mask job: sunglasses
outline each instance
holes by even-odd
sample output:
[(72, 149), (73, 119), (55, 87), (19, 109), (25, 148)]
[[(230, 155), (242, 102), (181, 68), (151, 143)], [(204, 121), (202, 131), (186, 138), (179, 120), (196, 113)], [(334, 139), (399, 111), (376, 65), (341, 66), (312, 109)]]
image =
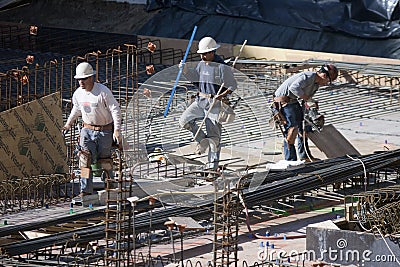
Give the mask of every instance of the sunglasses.
[(201, 53), (201, 55), (206, 55), (212, 53), (214, 51), (208, 51), (210, 52)]
[(91, 76), (84, 78), (80, 78), (76, 80), (80, 81), (85, 81)]
[(332, 80), (330, 76), (329, 70), (331, 70), (330, 66), (328, 65), (323, 65), (321, 68), (320, 72), (321, 70), (321, 72), (326, 74), (329, 79), (329, 82), (331, 85), (332, 81)]

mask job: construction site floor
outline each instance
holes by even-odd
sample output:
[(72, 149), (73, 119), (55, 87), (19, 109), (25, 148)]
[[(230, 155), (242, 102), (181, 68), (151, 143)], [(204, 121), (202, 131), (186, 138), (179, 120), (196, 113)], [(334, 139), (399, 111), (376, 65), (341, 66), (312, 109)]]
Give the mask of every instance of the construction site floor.
[[(344, 215), (344, 205), (336, 205), (301, 213), (284, 216), (279, 216), (270, 212), (250, 211), (250, 221), (252, 233), (250, 233), (245, 223), (240, 223), (239, 236), (239, 247), (238, 258), (240, 262), (245, 261), (249, 264), (265, 262), (291, 264), (302, 266), (312, 266), (319, 261), (304, 261), (301, 253), (305, 251), (306, 247), (306, 227), (311, 224), (328, 220), (336, 220)], [(213, 262), (213, 241), (214, 237), (211, 231), (206, 231), (197, 235), (187, 236), (183, 237), (183, 252), (182, 254), (180, 239), (174, 240), (175, 258), (178, 265), (183, 256), (184, 261), (189, 260), (194, 264), (199, 261), (204, 267)], [(174, 258), (172, 242), (155, 244), (138, 249), (136, 253), (142, 253), (146, 255), (150, 252), (153, 258), (161, 257)], [(279, 259), (279, 255), (292, 255), (292, 257), (286, 257)], [(233, 259), (233, 254), (231, 253), (229, 258)]]

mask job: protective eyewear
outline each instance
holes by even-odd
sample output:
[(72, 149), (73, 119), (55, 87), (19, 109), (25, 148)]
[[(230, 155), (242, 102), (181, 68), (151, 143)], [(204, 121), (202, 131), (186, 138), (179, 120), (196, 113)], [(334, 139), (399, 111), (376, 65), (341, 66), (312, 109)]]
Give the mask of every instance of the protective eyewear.
[(320, 70), (321, 73), (325, 73), (329, 79), (329, 84), (333, 83), (332, 82), (331, 75), (330, 77), (330, 72), (329, 72), (331, 69), (329, 65), (323, 65)]
[(212, 51), (208, 51), (210, 52), (201, 53), (201, 55), (206, 55), (214, 52)]
[(91, 76), (83, 78), (79, 78), (76, 80), (81, 81), (85, 81)]

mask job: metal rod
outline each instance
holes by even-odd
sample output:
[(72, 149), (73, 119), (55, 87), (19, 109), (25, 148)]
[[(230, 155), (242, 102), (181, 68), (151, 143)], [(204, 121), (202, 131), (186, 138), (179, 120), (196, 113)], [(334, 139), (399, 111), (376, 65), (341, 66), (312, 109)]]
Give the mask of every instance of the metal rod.
[(190, 39), (184, 56), (182, 63), (180, 67), (172, 90), (166, 108), (164, 112), (164, 116), (165, 118), (168, 114), (172, 100), (174, 95), (181, 75), (183, 70), (183, 66), (186, 61), (190, 48), (196, 32), (197, 30), (197, 26), (195, 25)]

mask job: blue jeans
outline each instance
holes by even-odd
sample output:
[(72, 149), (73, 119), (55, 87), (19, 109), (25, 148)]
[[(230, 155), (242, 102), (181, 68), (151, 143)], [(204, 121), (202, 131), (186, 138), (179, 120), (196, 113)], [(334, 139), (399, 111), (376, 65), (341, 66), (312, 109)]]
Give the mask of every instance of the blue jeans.
[[(95, 164), (98, 159), (104, 159), (111, 158), (111, 150), (113, 139), (113, 131), (111, 130), (96, 131), (86, 128), (82, 128), (80, 135), (80, 145), (82, 149), (90, 151), (91, 157), (91, 164)], [(80, 188), (80, 192), (93, 193), (93, 174), (91, 170), (89, 177), (81, 177)]]
[[(221, 147), (220, 146), (221, 137), (222, 129), (222, 125), (217, 122), (219, 112), (219, 108), (216, 104), (209, 114), (205, 122), (207, 134), (201, 129), (196, 137), (195, 141), (199, 143), (202, 139), (206, 138), (210, 138), (215, 145), (210, 145), (208, 155), (208, 167), (214, 170), (218, 168)], [(200, 105), (197, 101), (194, 101), (183, 113), (180, 118), (179, 121), (181, 127), (191, 132), (194, 137), (199, 128), (196, 122), (197, 120), (202, 121), (208, 111)]]
[(294, 127), (298, 129), (298, 133), (297, 140), (301, 139), (298, 143), (299, 149), (303, 154), (304, 149), (302, 148), (300, 149), (300, 146), (303, 146), (303, 141), (301, 136), (303, 132), (303, 128), (302, 124), (304, 115), (303, 114), (303, 109), (299, 103), (295, 102), (296, 103), (291, 103), (281, 108), (281, 114), (286, 118), (287, 123), (284, 127), (284, 138), (285, 136), (284, 145), (284, 152), (285, 160), (292, 161), (297, 161), (297, 155), (296, 150), (294, 144), (288, 144), (287, 139), (288, 132), (289, 128)]
[[(299, 158), (303, 160), (303, 159), (307, 159), (308, 157), (312, 157), (311, 152), (309, 148), (307, 134), (305, 138), (303, 138), (303, 136), (299, 134), (297, 137), (298, 146), (298, 150)], [(312, 128), (310, 125), (306, 125), (305, 128), (305, 132), (306, 134), (310, 132), (312, 132)]]

